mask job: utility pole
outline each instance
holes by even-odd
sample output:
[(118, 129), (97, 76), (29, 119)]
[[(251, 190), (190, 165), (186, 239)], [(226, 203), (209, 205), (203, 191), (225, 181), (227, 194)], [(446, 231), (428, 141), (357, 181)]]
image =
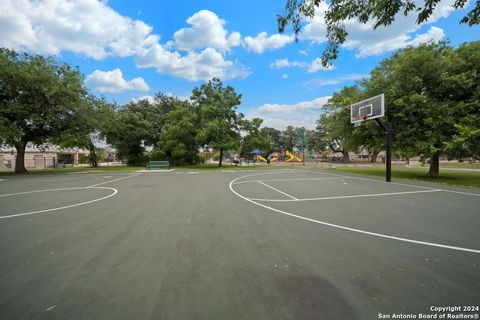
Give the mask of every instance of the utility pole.
[(304, 167), (305, 165), (305, 149), (306, 145), (305, 140), (305, 128), (303, 128), (302, 133), (302, 163)]

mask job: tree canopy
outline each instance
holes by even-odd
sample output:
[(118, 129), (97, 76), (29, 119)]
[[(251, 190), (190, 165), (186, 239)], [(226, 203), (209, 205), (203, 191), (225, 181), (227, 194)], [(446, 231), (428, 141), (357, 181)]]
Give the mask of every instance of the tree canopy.
[(407, 48), (399, 51), (389, 58), (385, 59), (370, 73), (370, 77), (361, 81), (355, 86), (343, 88), (340, 92), (334, 94), (330, 102), (330, 107), (334, 112), (321, 118), (318, 123), (317, 130), (323, 130), (330, 149), (342, 152), (350, 150), (355, 151), (360, 147), (367, 148), (373, 154), (377, 154), (382, 148), (384, 136), (372, 120), (357, 128), (350, 124), (348, 107), (351, 103), (385, 92), (385, 119), (393, 124), (394, 131), (393, 148), (396, 154), (405, 157), (420, 156), (430, 162), (429, 176), (436, 177), (439, 173), (439, 155), (449, 155), (453, 157), (478, 157), (478, 143), (479, 139), (478, 120), (480, 116), (479, 90), (480, 42), (472, 42), (453, 49), (444, 43), (420, 45), (416, 48)]
[(58, 62), (51, 58), (25, 53), (18, 53), (8, 49), (0, 48), (0, 143), (15, 147), (17, 151), (16, 172), (25, 172), (24, 158), (25, 148), (29, 142), (40, 145), (57, 136), (61, 135), (74, 125), (76, 117), (82, 109), (86, 93), (82, 83), (83, 79), (79, 71), (71, 68), (68, 64)]
[(241, 101), (241, 95), (237, 94), (232, 86), (223, 87), (223, 83), (218, 78), (213, 79), (193, 90), (191, 98), (192, 103), (198, 108), (200, 129), (197, 135), (197, 141), (205, 148), (211, 148), (220, 151), (220, 158), (219, 165), (221, 166), (224, 151), (236, 149), (239, 145), (240, 139), (240, 127), (243, 114), (236, 113), (236, 110)]
[[(282, 34), (290, 23), (297, 36), (301, 31), (306, 19), (313, 18), (316, 14), (318, 9), (322, 3), (328, 4), (328, 8), (325, 13), (325, 17), (327, 46), (322, 54), (322, 62), (323, 66), (328, 66), (332, 60), (337, 58), (339, 51), (339, 46), (345, 42), (349, 35), (343, 23), (351, 19), (357, 19), (362, 25), (372, 20), (374, 29), (383, 26), (390, 25), (395, 19), (397, 14), (402, 12), (405, 16), (414, 12), (417, 14), (416, 24), (420, 24), (427, 21), (432, 15), (436, 7), (441, 0), (412, 1), (413, 0), (380, 1), (333, 0), (329, 2), (322, 0), (287, 0), (285, 7), (285, 13), (282, 15), (277, 15), (278, 30)], [(480, 23), (480, 1), (476, 1), (474, 8), (463, 17), (459, 22), (472, 26)], [(457, 0), (451, 5), (455, 9), (459, 9), (465, 7), (469, 2), (465, 0)]]

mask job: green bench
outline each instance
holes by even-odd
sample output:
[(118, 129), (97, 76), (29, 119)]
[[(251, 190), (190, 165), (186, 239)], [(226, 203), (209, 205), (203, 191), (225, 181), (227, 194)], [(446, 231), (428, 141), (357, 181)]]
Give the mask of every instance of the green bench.
[(149, 161), (147, 164), (146, 169), (149, 170), (153, 168), (169, 168), (170, 166), (170, 165), (169, 161)]

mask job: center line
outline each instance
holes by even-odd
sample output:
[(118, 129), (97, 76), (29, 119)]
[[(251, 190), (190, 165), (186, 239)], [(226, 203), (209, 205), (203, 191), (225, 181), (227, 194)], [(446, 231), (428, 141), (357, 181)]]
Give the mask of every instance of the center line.
[(270, 188), (278, 192), (287, 196), (292, 199), (297, 200), (298, 200), (298, 199), (286, 193), (271, 186), (261, 181), (257, 181), (257, 182), (262, 184), (269, 188)]

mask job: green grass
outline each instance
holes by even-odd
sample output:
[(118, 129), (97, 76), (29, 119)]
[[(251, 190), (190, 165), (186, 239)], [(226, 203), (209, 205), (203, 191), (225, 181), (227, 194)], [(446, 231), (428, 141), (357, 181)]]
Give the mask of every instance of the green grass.
[(218, 164), (198, 164), (200, 165), (184, 166), (174, 167), (175, 171), (204, 171), (238, 170), (265, 170), (284, 169), (288, 169), (297, 168), (298, 165), (293, 166), (289, 165), (268, 165), (262, 164), (251, 166), (236, 166), (228, 164), (220, 166), (219, 168)]
[(449, 163), (444, 162), (440, 162), (440, 167), (449, 168), (456, 168), (475, 169), (480, 169), (480, 162), (471, 163), (467, 162), (447, 162)]
[[(145, 167), (117, 166), (105, 167), (80, 167), (58, 168), (43, 170), (29, 170), (27, 174), (49, 174), (82, 173), (127, 173), (136, 172), (141, 170), (145, 170)], [(244, 166), (232, 166), (228, 164), (220, 167), (216, 164), (201, 164), (199, 165), (171, 167), (177, 171), (210, 171), (233, 170), (261, 170), (284, 169), (289, 169), (298, 167), (298, 165), (293, 166), (289, 165), (266, 165)], [(0, 176), (15, 175), (15, 173), (11, 171), (1, 171)]]
[[(29, 170), (27, 174), (52, 174), (73, 173), (129, 173), (134, 172), (145, 169), (145, 167), (114, 166), (105, 167), (76, 167), (58, 168), (43, 170)], [(1, 171), (0, 175), (15, 175), (15, 173), (11, 171)]]
[[(424, 168), (420, 167), (416, 168), (408, 168), (392, 167), (392, 179), (406, 179), (453, 185), (473, 187), (480, 188), (480, 173), (474, 172), (454, 171), (440, 170), (440, 178), (434, 179), (427, 177), (428, 168)], [(381, 177), (385, 177), (385, 168), (374, 167), (370, 168), (348, 167), (336, 167), (334, 170), (341, 172), (346, 172), (356, 174), (376, 176)]]

